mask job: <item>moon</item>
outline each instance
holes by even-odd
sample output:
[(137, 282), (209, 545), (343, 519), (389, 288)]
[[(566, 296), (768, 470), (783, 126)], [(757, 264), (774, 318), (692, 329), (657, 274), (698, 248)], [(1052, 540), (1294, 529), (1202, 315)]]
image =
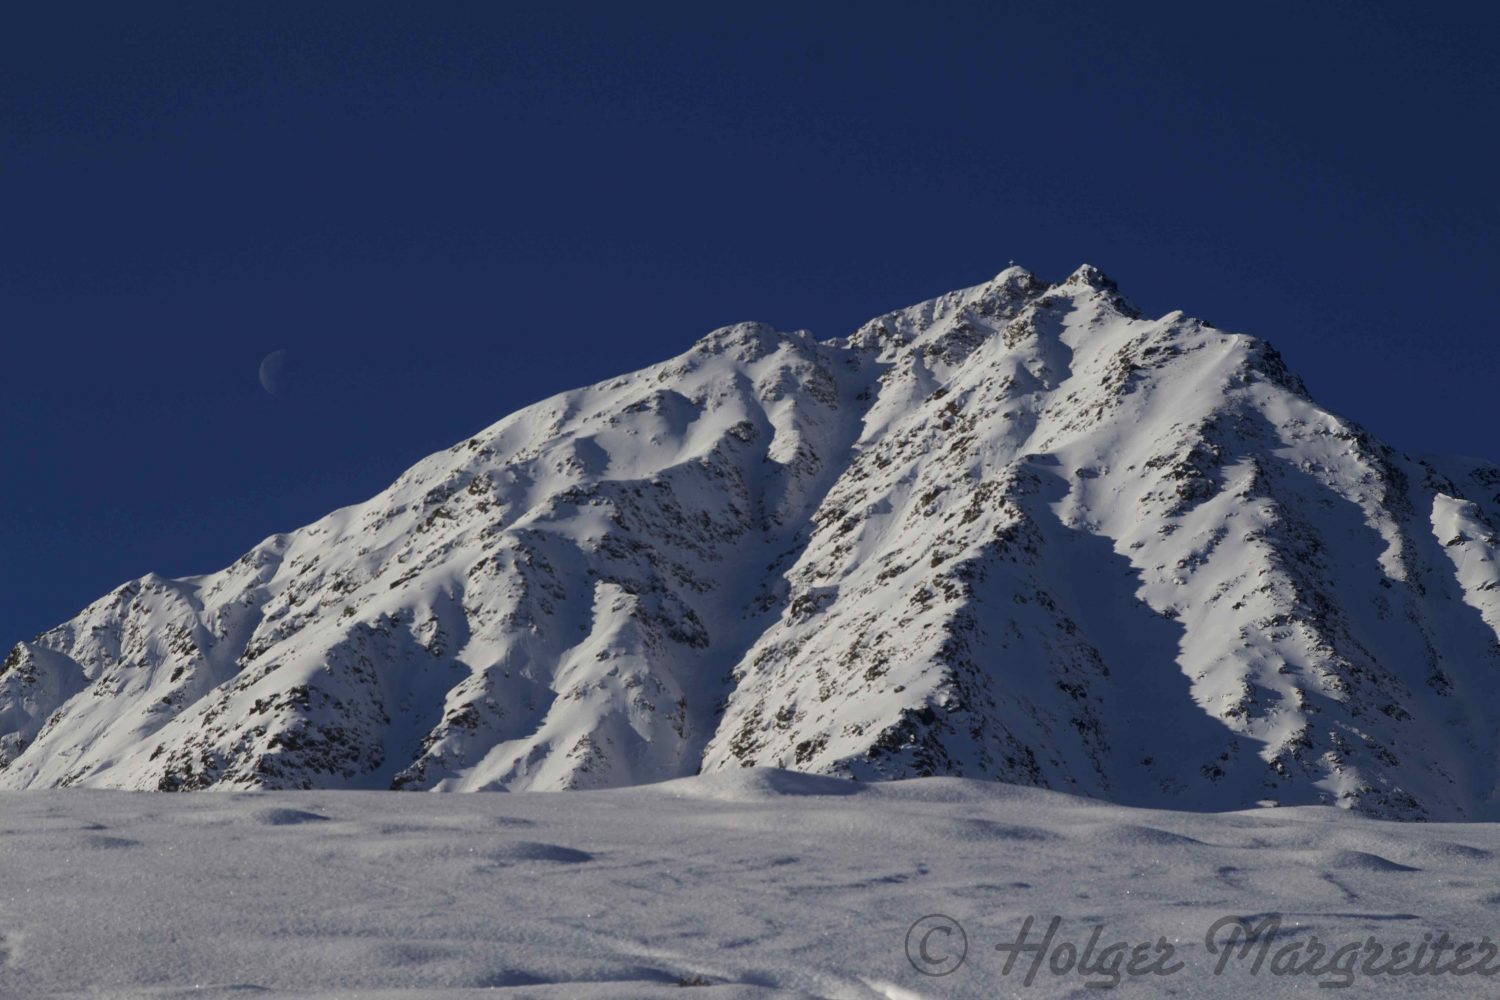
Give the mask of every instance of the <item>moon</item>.
[(283, 348), (269, 353), (261, 362), (259, 368), (259, 380), (266, 393), (273, 395), (277, 394), (283, 382), (289, 352)]

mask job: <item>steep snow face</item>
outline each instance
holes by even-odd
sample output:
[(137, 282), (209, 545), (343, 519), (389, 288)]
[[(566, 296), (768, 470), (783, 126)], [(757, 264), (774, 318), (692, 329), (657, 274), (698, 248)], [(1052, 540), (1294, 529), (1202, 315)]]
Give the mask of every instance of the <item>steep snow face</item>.
[(846, 471), (815, 515), (810, 542), (788, 574), (789, 605), (739, 664), (731, 704), (704, 761), (709, 769), (752, 761), (867, 778), (937, 773), (992, 776), (1144, 804), (1226, 808), (1262, 801), (1339, 803), (1386, 816), (1473, 816), (1491, 802), (1495, 777), (1496, 533), (1487, 526), (1497, 498), (1494, 469), (1469, 468), (1448, 479), (1431, 465), (1400, 456), (1316, 405), (1265, 342), (1225, 333), (1175, 313), (1154, 321), (1138, 317), (1104, 276), (1087, 267), (1051, 290), (1008, 272), (989, 287), (876, 319), (849, 342), (881, 351), (883, 389)]
[(787, 548), (833, 479), (859, 428), (858, 397), (875, 364), (857, 352), (747, 324), (716, 331), (679, 358), (626, 377), (544, 401), (417, 465), (381, 495), (289, 535), (272, 537), (220, 574), (175, 582), (150, 576), (121, 588), (60, 627), (16, 648), (0, 681), (1, 779), (8, 788), (80, 784), (148, 788), (345, 786), (462, 789), (620, 785), (693, 773), (717, 721), (726, 671), (757, 634), (745, 610), (765, 586), (763, 567)]
[(539, 403), (411, 469), (379, 497), (262, 544), (218, 575), (175, 581), (150, 576), (122, 587), (65, 624), (15, 648), (0, 671), (0, 786), (508, 789), (616, 786), (756, 763), (863, 779), (939, 774), (1005, 779), (1149, 806), (1216, 808), (1323, 802), (1396, 818), (1475, 818), (1496, 813), (1500, 592), (1500, 469), (1476, 461), (1404, 457), (1316, 405), (1269, 345), (1180, 315), (1143, 318), (1102, 273), (1086, 265), (1055, 287), (1012, 267), (990, 282), (881, 317), (844, 339), (822, 342), (748, 323), (719, 330), (668, 363)]

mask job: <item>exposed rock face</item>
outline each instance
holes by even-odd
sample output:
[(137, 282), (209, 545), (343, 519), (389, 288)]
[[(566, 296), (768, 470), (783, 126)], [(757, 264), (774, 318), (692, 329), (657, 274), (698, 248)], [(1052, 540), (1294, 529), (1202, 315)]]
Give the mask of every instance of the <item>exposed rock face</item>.
[(0, 668), (0, 787), (551, 789), (629, 784), (754, 763), (867, 779), (929, 774), (995, 777), (1135, 803), (1197, 809), (1327, 801), (1384, 817), (1457, 818), (1495, 815), (1500, 664), (1500, 469), (1480, 462), (1408, 458), (1319, 407), (1269, 344), (1179, 315), (1143, 319), (1105, 275), (1087, 265), (1055, 287), (1012, 267), (990, 282), (875, 319), (847, 339), (823, 342), (749, 323), (718, 330), (667, 363), (544, 401), (417, 465), (379, 496), (259, 545), (231, 567), (204, 578), (135, 580), (11, 653)]

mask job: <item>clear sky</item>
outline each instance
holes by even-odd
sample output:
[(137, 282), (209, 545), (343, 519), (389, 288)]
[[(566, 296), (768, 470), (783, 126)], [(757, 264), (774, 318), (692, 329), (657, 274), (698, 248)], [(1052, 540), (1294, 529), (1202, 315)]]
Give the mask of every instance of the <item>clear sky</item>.
[[(261, 539), (378, 492), (414, 461), (543, 396), (674, 355), (714, 326), (750, 318), (835, 337), (879, 312), (986, 279), (1013, 260), (1055, 281), (1086, 260), (1106, 270), (1148, 314), (1178, 309), (1275, 342), (1320, 400), (1405, 450), (1465, 452), (1497, 460), (1500, 17), (1494, 4), (1270, 3), (786, 4), (574, 4), (184, 3), (11, 5), (0, 33), (0, 476), (0, 647), (54, 625), (119, 583), (150, 571), (177, 576), (217, 570)], [(273, 350), (288, 351), (279, 394), (263, 391), (257, 365)]]

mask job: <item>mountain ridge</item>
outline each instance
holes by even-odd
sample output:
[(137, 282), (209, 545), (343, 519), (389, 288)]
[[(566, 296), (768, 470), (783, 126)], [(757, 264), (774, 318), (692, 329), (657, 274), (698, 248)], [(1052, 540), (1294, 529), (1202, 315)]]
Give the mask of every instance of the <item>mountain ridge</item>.
[(1397, 819), (1492, 816), (1497, 796), (1494, 673), (1500, 665), (1500, 468), (1468, 459), (1407, 457), (1319, 406), (1269, 343), (1174, 313), (1147, 319), (1089, 264), (1055, 285), (1013, 265), (989, 281), (877, 317), (847, 336), (824, 341), (751, 322), (721, 327), (661, 364), (543, 400), (416, 464), (377, 496), (260, 543), (224, 571), (172, 581), (148, 573), (11, 652), (0, 669), (0, 787), (540, 789), (623, 785), (757, 763), (868, 780), (934, 773), (996, 778), (1136, 804), (1201, 809), (1326, 802)]

